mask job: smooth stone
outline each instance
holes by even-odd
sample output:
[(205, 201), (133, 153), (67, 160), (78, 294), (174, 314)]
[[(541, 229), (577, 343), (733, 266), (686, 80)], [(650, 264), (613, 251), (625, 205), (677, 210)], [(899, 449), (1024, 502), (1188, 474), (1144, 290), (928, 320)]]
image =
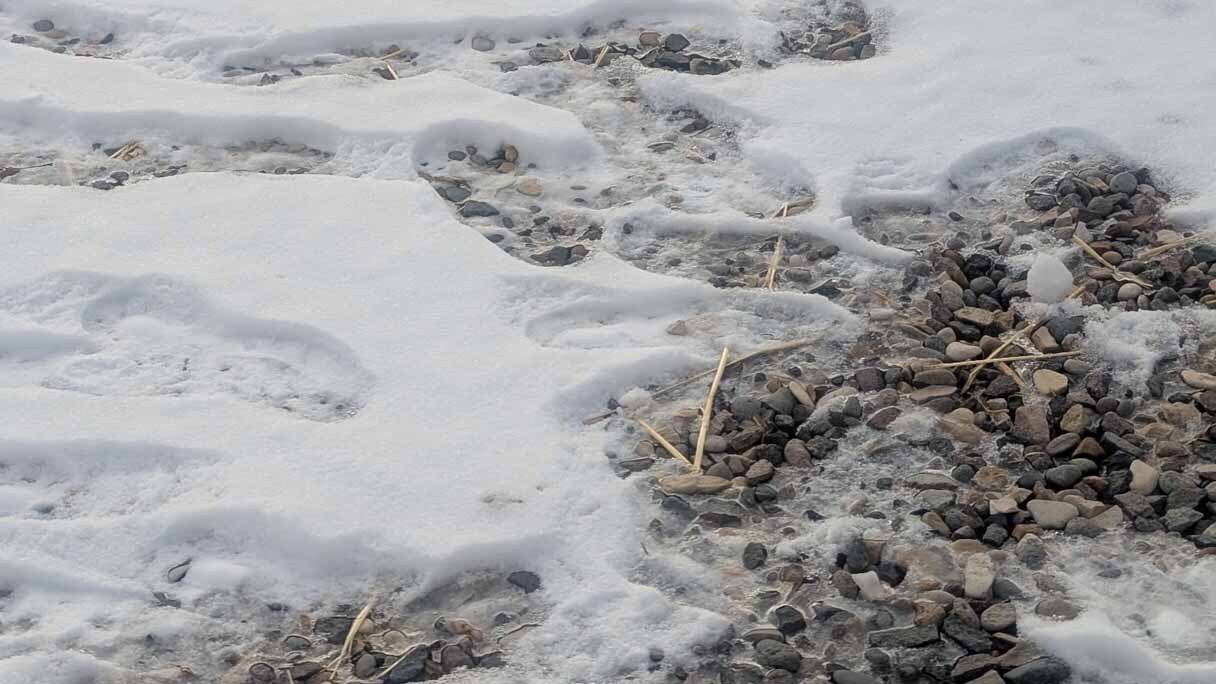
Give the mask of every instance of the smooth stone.
[(1204, 373), (1188, 369), (1181, 372), (1181, 377), (1184, 383), (1193, 388), (1204, 390), (1211, 390), (1216, 389), (1216, 375)]
[(496, 44), (494, 40), (480, 36), (476, 36), (471, 41), (471, 45), (472, 49), (477, 51), (486, 52), (494, 49)]
[(1052, 529), (1059, 530), (1064, 529), (1068, 522), (1079, 515), (1078, 509), (1071, 504), (1061, 501), (1051, 501), (1040, 499), (1035, 499), (1027, 502), (1026, 507), (1036, 522), (1045, 529)]
[(879, 630), (870, 632), (867, 636), (867, 640), (870, 646), (880, 648), (912, 648), (927, 645), (938, 641), (940, 637), (938, 627), (934, 624), (925, 624)]
[(1070, 679), (1072, 674), (1071, 669), (1065, 662), (1051, 657), (1043, 657), (1005, 673), (1004, 678), (1008, 684), (1062, 684)]
[(756, 643), (755, 648), (758, 662), (767, 667), (776, 668), (795, 673), (800, 669), (802, 657), (798, 650), (791, 646), (780, 641), (765, 639)]
[(1068, 377), (1053, 370), (1041, 369), (1033, 372), (1033, 381), (1036, 388), (1040, 393), (1049, 396), (1054, 396), (1065, 393), (1068, 388)]
[(964, 590), (967, 597), (976, 600), (986, 600), (989, 596), (996, 577), (996, 568), (991, 558), (985, 553), (976, 553), (968, 559), (964, 573)]
[(1031, 406), (1023, 406), (1016, 409), (1013, 429), (1009, 433), (1012, 438), (1024, 443), (1038, 445), (1046, 444), (1050, 440), (1051, 432), (1044, 408)]
[(862, 598), (867, 601), (876, 602), (885, 600), (890, 596), (890, 591), (881, 581), (875, 571), (869, 571), (868, 572), (853, 574), (851, 576), (859, 591)]
[(960, 482), (945, 474), (927, 471), (923, 471), (910, 476), (903, 481), (905, 485), (914, 489), (923, 490), (937, 489), (950, 490), (955, 490), (962, 486)]
[(1140, 459), (1136, 459), (1131, 464), (1129, 468), (1131, 475), (1131, 481), (1128, 487), (1130, 491), (1145, 495), (1151, 494), (1157, 487), (1159, 481), (1160, 475), (1157, 469)]
[(980, 347), (962, 342), (952, 342), (947, 345), (945, 352), (946, 357), (951, 361), (966, 361), (974, 359), (978, 357), (983, 353)]
[(660, 488), (667, 494), (714, 494), (729, 488), (731, 484), (730, 480), (724, 478), (707, 475), (700, 475), (693, 473), (668, 476), (660, 479), (658, 483)]
[(975, 307), (964, 307), (954, 312), (954, 317), (959, 320), (983, 328), (992, 324), (995, 319), (995, 314), (991, 311)]
[(981, 615), (981, 626), (988, 632), (1001, 632), (1008, 631), (1016, 625), (1017, 617), (1016, 607), (1011, 603), (998, 603), (987, 608)]
[(1136, 299), (1143, 293), (1143, 289), (1138, 285), (1134, 283), (1125, 283), (1117, 290), (1117, 297), (1119, 301), (1131, 301)]

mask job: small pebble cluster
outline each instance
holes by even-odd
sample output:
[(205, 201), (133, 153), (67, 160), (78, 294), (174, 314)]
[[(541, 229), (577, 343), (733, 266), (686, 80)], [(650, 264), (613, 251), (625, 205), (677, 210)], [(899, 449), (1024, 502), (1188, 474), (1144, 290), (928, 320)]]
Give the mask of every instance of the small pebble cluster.
[(112, 32), (93, 38), (88, 38), (72, 34), (57, 25), (51, 19), (39, 19), (31, 25), (32, 33), (12, 33), (9, 42), (40, 48), (59, 54), (68, 54), (78, 56), (109, 57), (113, 54), (115, 37)]
[[(1171, 225), (1161, 213), (1169, 195), (1155, 188), (1147, 171), (1093, 167), (1035, 180), (1026, 201), (1036, 216), (1011, 222), (1005, 234), (969, 247), (960, 237), (908, 264), (903, 283), (907, 313), (881, 333), (898, 361), (865, 360), (851, 372), (833, 375), (790, 362), (750, 376), (758, 389), (728, 381), (717, 397), (704, 446), (704, 472), (655, 477), (661, 515), (652, 524), (652, 535), (678, 549), (696, 538), (752, 538), (742, 549), (740, 565), (762, 584), (751, 597), (753, 626), (724, 637), (703, 666), (730, 682), (830, 681), (840, 684), (935, 682), (1050, 684), (1069, 681), (1071, 668), (1018, 634), (1019, 610), (1047, 620), (1071, 620), (1082, 612), (1052, 571), (1051, 551), (1066, 538), (1123, 544), (1122, 535), (1149, 534), (1186, 538), (1199, 554), (1216, 553), (1216, 374), (1174, 358), (1155, 369), (1147, 388), (1122, 387), (1099, 359), (1081, 360), (1086, 347), (1085, 315), (1034, 316), (1025, 269), (1007, 258), (1029, 233), (1085, 247), (1071, 265), (1079, 303), (1128, 310), (1201, 306), (1209, 302), (1216, 250)], [(819, 569), (787, 554), (775, 559), (776, 543), (826, 519), (819, 509), (787, 510), (816, 491), (815, 473), (836, 460), (857, 458), (881, 464), (890, 446), (875, 446), (872, 455), (841, 452), (862, 442), (853, 432), (877, 435), (863, 443), (921, 449), (936, 455), (928, 469), (877, 477), (869, 490), (894, 498), (880, 505), (860, 490), (846, 513), (879, 522), (845, 544)], [(698, 439), (700, 411), (686, 407), (655, 423), (659, 435), (690, 458)], [(665, 452), (654, 438), (641, 440), (633, 455), (613, 461), (623, 474), (667, 470)], [(925, 438), (902, 432), (903, 415), (935, 415), (935, 435)], [(1119, 296), (1131, 276), (1137, 280), (1135, 296)], [(1027, 357), (1020, 361), (976, 363), (988, 358)], [(1040, 187), (1054, 187), (1049, 206)], [(950, 211), (951, 222), (968, 220)]]
[(837, 61), (868, 59), (874, 57), (877, 53), (869, 17), (864, 7), (856, 2), (843, 2), (824, 20), (812, 21), (803, 31), (782, 33), (782, 48), (787, 53), (808, 55), (817, 59)]

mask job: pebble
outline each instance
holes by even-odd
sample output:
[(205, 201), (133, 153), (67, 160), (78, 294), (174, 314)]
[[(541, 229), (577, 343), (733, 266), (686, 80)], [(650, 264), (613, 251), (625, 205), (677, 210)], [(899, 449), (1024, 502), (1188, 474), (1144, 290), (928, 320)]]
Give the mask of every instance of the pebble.
[(1216, 375), (1200, 372), (1188, 369), (1181, 372), (1181, 379), (1189, 386), (1196, 389), (1207, 390), (1216, 390)]
[(951, 361), (965, 361), (974, 359), (978, 357), (983, 353), (980, 347), (962, 342), (951, 342), (946, 347), (945, 356)]
[(1123, 301), (1125, 302), (1135, 300), (1143, 293), (1143, 289), (1138, 285), (1134, 283), (1125, 283), (1120, 286), (1117, 292), (1117, 297), (1119, 301)]
[(1016, 607), (1011, 603), (998, 603), (987, 608), (981, 615), (981, 625), (986, 631), (993, 632), (1009, 631), (1015, 626), (1017, 618)]
[(480, 36), (477, 36), (471, 39), (471, 45), (472, 49), (477, 51), (486, 52), (493, 50), (497, 44), (492, 39)]
[(667, 50), (673, 52), (679, 52), (690, 46), (690, 41), (684, 36), (680, 34), (670, 34), (663, 40), (663, 47)]
[(1007, 684), (1062, 684), (1070, 680), (1072, 674), (1071, 669), (1066, 663), (1055, 658), (1045, 657), (1034, 661), (1005, 673), (1004, 677)]
[(1047, 420), (1046, 413), (1042, 407), (1032, 406), (1022, 406), (1017, 409), (1012, 430), (1010, 431), (1009, 436), (1019, 442), (1035, 445), (1044, 445), (1050, 441), (1050, 426)]
[(1033, 381), (1037, 390), (1041, 393), (1048, 396), (1054, 396), (1066, 393), (1068, 389), (1068, 380), (1067, 376), (1052, 370), (1046, 369), (1040, 369), (1033, 372)]
[(881, 681), (869, 675), (848, 670), (836, 670), (832, 675), (832, 680), (834, 684), (882, 684)]
[(46, 33), (54, 30), (55, 25), (51, 20), (42, 19), (34, 22), (33, 27), (35, 31)]
[(1134, 174), (1125, 171), (1114, 175), (1110, 182), (1110, 188), (1112, 192), (1133, 195), (1136, 191), (1139, 184)]
[(752, 570), (759, 568), (767, 561), (768, 554), (767, 550), (763, 544), (756, 542), (750, 542), (745, 547), (742, 556), (742, 561), (745, 568)]
[(964, 573), (964, 590), (967, 598), (975, 600), (985, 600), (989, 598), (996, 575), (996, 568), (991, 558), (985, 553), (975, 553), (968, 559)]
[(731, 481), (723, 477), (715, 477), (711, 475), (697, 475), (697, 473), (688, 472), (681, 475), (670, 475), (659, 480), (659, 488), (670, 494), (715, 494), (731, 487)]
[(467, 218), (498, 216), (499, 212), (493, 205), (480, 201), (467, 201), (461, 208), (460, 214)]
[(1048, 597), (1038, 602), (1035, 607), (1035, 613), (1040, 616), (1054, 619), (1067, 620), (1073, 619), (1080, 615), (1081, 609), (1074, 604), (1064, 599), (1056, 597)]
[(1068, 522), (1079, 515), (1078, 509), (1071, 504), (1060, 501), (1051, 501), (1040, 499), (1036, 499), (1028, 502), (1026, 506), (1037, 524), (1046, 529), (1063, 530)]
[(644, 31), (639, 34), (638, 42), (641, 47), (657, 47), (662, 43), (662, 38), (660, 33), (653, 31)]
[(1128, 487), (1130, 491), (1145, 495), (1151, 494), (1157, 487), (1160, 475), (1157, 469), (1142, 460), (1136, 459), (1130, 464), (1129, 468), (1131, 475), (1131, 481)]
[(765, 639), (755, 643), (755, 648), (758, 662), (765, 666), (785, 670), (796, 674), (801, 667), (802, 658), (800, 653), (793, 647), (780, 641)]
[(541, 193), (546, 190), (541, 186), (540, 182), (533, 178), (520, 178), (516, 184), (516, 191), (521, 195), (526, 195), (530, 197), (539, 197)]
[(890, 590), (884, 585), (883, 585), (876, 572), (872, 571), (868, 572), (853, 574), (851, 576), (858, 589), (861, 596), (864, 600), (875, 602), (882, 601), (888, 598), (890, 594)]
[(867, 635), (868, 644), (873, 647), (884, 648), (912, 648), (927, 645), (938, 641), (940, 637), (938, 627), (934, 624), (924, 624), (873, 631)]
[(532, 572), (528, 571), (516, 571), (508, 574), (507, 581), (511, 584), (522, 589), (525, 593), (529, 594), (539, 589), (541, 582), (539, 576)]

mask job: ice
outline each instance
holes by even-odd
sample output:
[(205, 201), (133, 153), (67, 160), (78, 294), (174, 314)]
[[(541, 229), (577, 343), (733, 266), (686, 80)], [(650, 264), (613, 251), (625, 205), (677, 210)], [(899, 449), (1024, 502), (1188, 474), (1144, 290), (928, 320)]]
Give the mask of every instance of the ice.
[(1060, 302), (1067, 298), (1073, 288), (1073, 277), (1067, 266), (1056, 255), (1043, 253), (1037, 256), (1028, 273), (1027, 282), (1027, 290), (1034, 301), (1049, 304)]

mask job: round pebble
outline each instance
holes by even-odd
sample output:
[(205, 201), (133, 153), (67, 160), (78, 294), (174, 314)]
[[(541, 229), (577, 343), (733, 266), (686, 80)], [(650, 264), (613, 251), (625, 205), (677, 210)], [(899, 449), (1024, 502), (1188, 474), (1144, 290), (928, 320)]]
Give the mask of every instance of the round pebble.
[(1138, 285), (1134, 283), (1125, 283), (1117, 290), (1117, 298), (1121, 301), (1132, 301), (1138, 298), (1143, 293), (1143, 289)]
[(51, 20), (44, 19), (36, 21), (33, 25), (33, 29), (36, 31), (45, 33), (54, 30), (55, 25)]

